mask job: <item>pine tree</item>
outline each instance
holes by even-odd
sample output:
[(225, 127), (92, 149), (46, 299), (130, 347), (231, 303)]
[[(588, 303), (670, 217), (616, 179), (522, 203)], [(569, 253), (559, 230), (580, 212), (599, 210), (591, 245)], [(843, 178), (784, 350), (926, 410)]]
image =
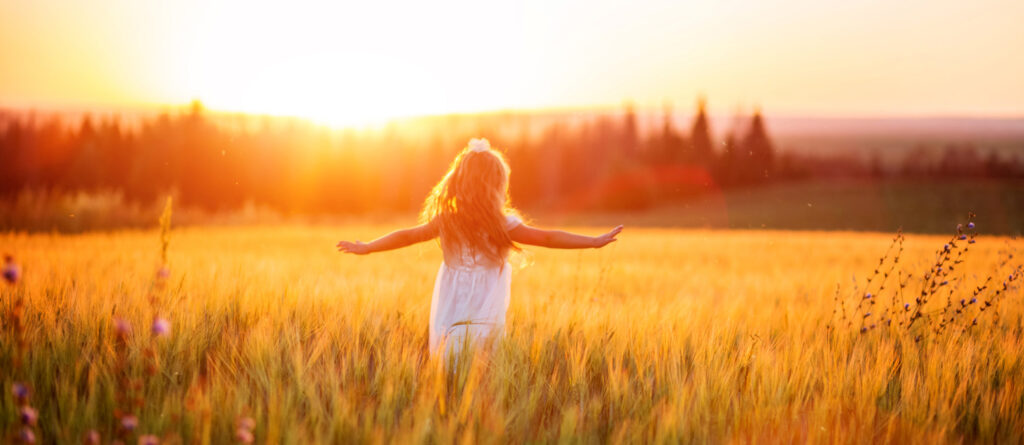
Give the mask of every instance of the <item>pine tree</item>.
[(745, 180), (752, 182), (759, 182), (767, 180), (773, 176), (774, 149), (765, 127), (760, 109), (757, 108), (752, 118), (750, 128), (743, 141), (742, 146), (743, 153), (747, 155), (745, 160), (747, 164), (743, 169)]
[(690, 153), (693, 161), (698, 164), (703, 165), (709, 165), (713, 159), (714, 155), (708, 120), (706, 114), (706, 101), (704, 97), (698, 98), (698, 112), (694, 120), (690, 135)]

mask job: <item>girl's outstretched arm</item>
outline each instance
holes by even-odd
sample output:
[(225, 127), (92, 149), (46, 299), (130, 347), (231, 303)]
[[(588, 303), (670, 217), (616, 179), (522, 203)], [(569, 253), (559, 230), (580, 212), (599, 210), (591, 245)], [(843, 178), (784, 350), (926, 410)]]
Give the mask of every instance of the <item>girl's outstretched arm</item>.
[(427, 223), (414, 227), (395, 231), (368, 243), (364, 243), (359, 241), (352, 242), (348, 241), (340, 241), (337, 245), (338, 251), (360, 255), (401, 248), (414, 244), (430, 240), (438, 236), (438, 232), (436, 226), (431, 223)]
[(599, 248), (616, 241), (616, 237), (623, 229), (622, 224), (602, 235), (592, 237), (556, 230), (547, 230), (531, 227), (525, 224), (520, 224), (508, 232), (513, 241), (518, 243), (551, 248), (567, 249), (588, 248)]

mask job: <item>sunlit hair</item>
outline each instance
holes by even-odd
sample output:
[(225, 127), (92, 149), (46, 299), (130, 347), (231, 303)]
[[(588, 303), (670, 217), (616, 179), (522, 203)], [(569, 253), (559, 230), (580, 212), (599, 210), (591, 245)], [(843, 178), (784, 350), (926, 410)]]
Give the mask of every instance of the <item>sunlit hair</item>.
[(423, 222), (436, 224), (439, 231), (441, 246), (447, 263), (460, 261), (463, 250), (468, 248), (470, 255), (480, 254), (494, 265), (503, 265), (510, 249), (519, 250), (506, 231), (506, 214), (513, 212), (508, 196), (509, 167), (503, 155), (489, 147), (486, 140), (473, 140), (470, 145), (463, 149), (454, 160), (442, 180), (435, 186), (425, 202), (421, 216)]

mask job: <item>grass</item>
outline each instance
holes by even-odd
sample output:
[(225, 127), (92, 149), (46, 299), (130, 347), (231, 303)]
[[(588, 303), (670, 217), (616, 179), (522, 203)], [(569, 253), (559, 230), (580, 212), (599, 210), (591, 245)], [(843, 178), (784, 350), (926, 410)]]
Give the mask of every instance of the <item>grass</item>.
[[(367, 239), (394, 226), (191, 227), (172, 231), (168, 253), (169, 279), (154, 278), (161, 264), (157, 231), (126, 231), (76, 235), (0, 234), (0, 245), (22, 265), (22, 281), (0, 290), (4, 326), (0, 357), (0, 432), (13, 438), (20, 427), (10, 385), (23, 380), (34, 390), (29, 402), (39, 413), (37, 439), (47, 443), (75, 443), (94, 428), (106, 443), (118, 436), (133, 444), (142, 434), (154, 434), (167, 443), (232, 443), (240, 418), (253, 418), (255, 443), (448, 442), (828, 442), (859, 443), (1019, 442), (1024, 439), (1024, 354), (1021, 291), (1011, 284), (994, 311), (980, 314), (977, 327), (928, 333), (935, 321), (925, 319), (911, 335), (887, 325), (860, 334), (859, 325), (833, 316), (837, 286), (848, 316), (893, 236), (873, 233), (626, 229), (619, 242), (599, 251), (528, 250), (515, 273), (507, 336), (492, 354), (477, 356), (448, 374), (426, 351), (429, 299), (441, 254), (433, 244), (365, 257), (343, 256), (332, 248), (340, 237)], [(1003, 281), (1019, 257), (1004, 265), (1006, 251), (1022, 248), (1020, 240), (982, 236), (942, 290), (968, 294), (992, 272)], [(899, 268), (915, 274), (929, 268), (948, 237), (908, 235)], [(24, 355), (19, 364), (15, 327), (10, 317), (17, 299), (24, 301)], [(157, 314), (171, 321), (171, 335), (155, 338), (148, 327)], [(129, 413), (138, 417), (139, 427), (130, 433), (117, 425)], [(119, 341), (114, 319), (128, 320), (134, 329)], [(889, 304), (890, 291), (875, 292), (877, 301)]]
[[(901, 228), (907, 233), (948, 234), (952, 228), (950, 222), (963, 217), (964, 210), (971, 210), (984, 217), (986, 233), (1021, 236), (1024, 225), (1024, 180), (905, 180), (895, 179), (873, 180), (837, 179), (779, 183), (757, 188), (732, 190), (627, 216), (628, 224), (659, 227), (759, 229), (872, 231), (892, 233)], [(606, 215), (571, 215), (560, 220), (568, 224), (602, 222), (619, 224), (624, 219), (622, 214)]]

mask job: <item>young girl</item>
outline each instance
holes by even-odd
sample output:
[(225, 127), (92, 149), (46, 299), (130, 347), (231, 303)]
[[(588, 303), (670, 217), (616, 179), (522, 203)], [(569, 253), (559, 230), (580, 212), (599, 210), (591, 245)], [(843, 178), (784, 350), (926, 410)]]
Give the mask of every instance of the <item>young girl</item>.
[(443, 258), (433, 292), (430, 315), (429, 346), (432, 353), (439, 353), (443, 347), (447, 355), (460, 350), (469, 339), (477, 340), (492, 339), (502, 335), (510, 294), (510, 268), (507, 264), (508, 252), (520, 249), (515, 243), (565, 249), (602, 247), (614, 241), (622, 229), (621, 225), (600, 236), (591, 237), (560, 231), (538, 229), (525, 224), (516, 216), (508, 200), (509, 168), (502, 154), (491, 149), (486, 139), (473, 139), (457, 157), (444, 177), (425, 201), (420, 226), (396, 231), (369, 243), (342, 241), (336, 245), (339, 251), (361, 255), (400, 248), (439, 237)]

